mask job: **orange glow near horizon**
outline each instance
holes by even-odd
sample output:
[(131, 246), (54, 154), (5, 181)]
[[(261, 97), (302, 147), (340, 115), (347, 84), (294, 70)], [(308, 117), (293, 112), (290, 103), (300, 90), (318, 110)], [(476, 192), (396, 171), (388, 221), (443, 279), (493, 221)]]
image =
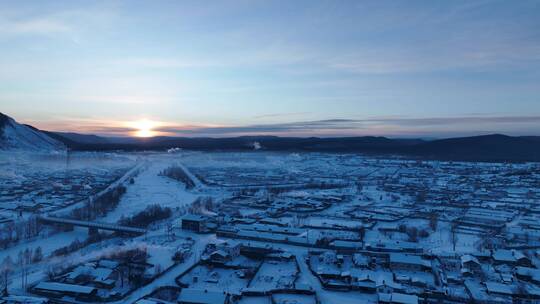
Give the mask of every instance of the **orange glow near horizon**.
[[(182, 123), (141, 118), (136, 120), (117, 120), (105, 119), (70, 118), (62, 120), (50, 121), (24, 120), (23, 122), (34, 126), (40, 129), (55, 132), (73, 132), (83, 134), (92, 134), (100, 136), (106, 136), (121, 137), (130, 136), (142, 138), (146, 138), (158, 136), (193, 136), (197, 133), (189, 132), (200, 129), (211, 128), (229, 127), (232, 125), (201, 123)], [(211, 136), (216, 134), (202, 134), (205, 136)]]
[(134, 136), (139, 137), (150, 137), (158, 135), (156, 134), (158, 133), (153, 130), (157, 125), (157, 123), (153, 121), (147, 119), (144, 119), (136, 121), (130, 123), (131, 127), (132, 127), (137, 130), (134, 132)]

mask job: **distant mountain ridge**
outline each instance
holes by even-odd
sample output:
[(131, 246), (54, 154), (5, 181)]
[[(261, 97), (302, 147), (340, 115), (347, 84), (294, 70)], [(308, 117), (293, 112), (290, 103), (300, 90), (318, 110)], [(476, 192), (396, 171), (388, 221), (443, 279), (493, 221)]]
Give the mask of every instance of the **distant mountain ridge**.
[(52, 138), (45, 133), (31, 126), (20, 124), (10, 117), (0, 112), (0, 150), (15, 150), (20, 151), (43, 152), (63, 151), (67, 147), (61, 142)]
[(473, 161), (478, 160), (501, 161), (540, 161), (540, 137), (532, 136), (521, 136), (515, 137), (499, 134), (454, 138), (430, 141), (410, 148), (408, 154), (434, 158), (441, 157), (449, 159), (453, 159)]
[[(162, 136), (149, 138), (121, 137), (106, 137), (68, 132), (59, 132), (41, 131), (29, 126), (18, 125), (34, 132), (41, 137), (45, 136), (45, 141), (35, 141), (45, 146), (66, 146), (72, 150), (89, 151), (113, 151), (117, 150), (132, 151), (141, 151), (145, 150), (164, 151), (171, 148), (180, 148), (190, 150), (215, 151), (248, 151), (257, 149), (269, 151), (292, 151), (352, 153), (362, 153), (376, 155), (399, 155), (413, 158), (428, 159), (471, 161), (488, 161), (505, 162), (540, 161), (540, 136), (510, 136), (498, 134), (433, 140), (411, 139), (394, 139), (373, 136), (324, 138), (314, 137), (303, 138), (298, 137), (256, 136), (246, 136), (223, 138), (193, 137), (170, 137)], [(7, 125), (12, 125), (12, 119), (0, 113), (0, 131)], [(5, 144), (0, 140), (0, 148)]]
[(108, 138), (102, 137), (96, 135), (82, 134), (70, 132), (57, 132), (43, 131), (48, 135), (62, 142), (67, 145), (72, 144), (72, 145), (77, 143), (84, 144), (107, 144), (112, 142)]
[(505, 162), (540, 161), (540, 137), (531, 136), (515, 137), (498, 134), (435, 140), (409, 139), (391, 139), (384, 137), (372, 137), (374, 136), (324, 138), (312, 137), (308, 138), (265, 136), (248, 136), (225, 138), (210, 138), (164, 137), (142, 138), (125, 138), (118, 140), (111, 138), (100, 138), (95, 142), (63, 142), (75, 150), (96, 150), (100, 151), (123, 150), (135, 151), (148, 150), (164, 150), (177, 147), (190, 150), (219, 151), (245, 151), (254, 150), (254, 142), (263, 150), (272, 151), (304, 151), (318, 152), (361, 153), (381, 155), (399, 155), (424, 159), (456, 160), (467, 161), (490, 161)]

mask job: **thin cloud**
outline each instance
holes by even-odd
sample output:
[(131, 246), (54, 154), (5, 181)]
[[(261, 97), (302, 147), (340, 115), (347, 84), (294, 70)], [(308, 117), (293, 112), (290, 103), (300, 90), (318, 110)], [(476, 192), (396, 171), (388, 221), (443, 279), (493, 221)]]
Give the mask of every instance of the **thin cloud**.
[(67, 24), (59, 20), (51, 19), (53, 18), (41, 17), (43, 18), (38, 18), (23, 20), (0, 20), (0, 33), (13, 35), (20, 34), (31, 34), (48, 35), (58, 33), (67, 33), (72, 31), (72, 28)]
[[(441, 136), (486, 134), (491, 133), (503, 133), (525, 135), (532, 135), (540, 133), (540, 116), (479, 116), (445, 117), (406, 118), (400, 117), (378, 117), (363, 119), (345, 119), (341, 118), (321, 120), (266, 124), (240, 125), (236, 126), (216, 125), (180, 124), (168, 122), (156, 122), (156, 127), (152, 129), (157, 135), (171, 136), (206, 137), (219, 137), (253, 135), (302, 136), (362, 136), (366, 135), (383, 136)], [(88, 133), (101, 135), (128, 136), (132, 135), (137, 129), (126, 122), (110, 121), (102, 121), (95, 119), (78, 119), (77, 121), (69, 120), (61, 122), (39, 124), (35, 126), (49, 130)]]
[(393, 124), (401, 126), (415, 126), (419, 127), (428, 126), (445, 125), (447, 126), (465, 124), (512, 124), (535, 123), (540, 123), (540, 116), (495, 116), (491, 117), (479, 116), (469, 116), (465, 117), (443, 117), (421, 118), (391, 118), (375, 119), (361, 120), (367, 122), (378, 123)]
[(222, 62), (211, 60), (183, 60), (175, 58), (144, 57), (136, 57), (134, 58), (121, 59), (111, 62), (115, 65), (122, 67), (144, 68), (155, 69), (172, 69), (195, 68), (224, 67), (228, 65)]
[(110, 25), (114, 19), (115, 13), (112, 5), (108, 4), (106, 6), (100, 5), (94, 5), (79, 9), (71, 9), (61, 10), (53, 12), (43, 12), (39, 14), (30, 13), (27, 11), (10, 8), (3, 11), (0, 15), (0, 37), (14, 37), (39, 36), (52, 38), (61, 37), (66, 38), (79, 45), (83, 40), (83, 36), (87, 34), (93, 35), (96, 32)]
[(540, 116), (512, 116), (474, 117), (469, 116), (465, 117), (442, 117), (420, 118), (394, 118), (396, 117), (361, 119), (333, 119), (273, 124), (261, 124), (241, 126), (226, 126), (210, 127), (184, 126), (180, 128), (173, 126), (165, 126), (156, 130), (170, 134), (196, 136), (230, 136), (259, 134), (264, 135), (296, 135), (301, 134), (315, 136), (322, 134), (343, 135), (382, 135), (405, 134), (429, 134), (430, 130), (434, 132), (442, 132), (449, 133), (453, 130), (460, 133), (465, 125), (470, 130), (476, 130), (483, 133), (504, 130), (509, 132), (522, 125), (532, 126), (531, 131), (540, 131)]
[(256, 119), (270, 118), (281, 117), (285, 117), (303, 115), (309, 114), (309, 112), (293, 112), (291, 113), (278, 113), (259, 115), (253, 117)]

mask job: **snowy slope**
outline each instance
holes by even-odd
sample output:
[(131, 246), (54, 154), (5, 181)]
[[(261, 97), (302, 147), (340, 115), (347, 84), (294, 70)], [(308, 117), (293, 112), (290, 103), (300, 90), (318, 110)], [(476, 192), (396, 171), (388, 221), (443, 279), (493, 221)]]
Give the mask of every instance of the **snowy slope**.
[(64, 144), (50, 137), (44, 133), (32, 127), (20, 124), (10, 117), (1, 113), (0, 114), (0, 150), (20, 150), (38, 152), (48, 152), (66, 150)]

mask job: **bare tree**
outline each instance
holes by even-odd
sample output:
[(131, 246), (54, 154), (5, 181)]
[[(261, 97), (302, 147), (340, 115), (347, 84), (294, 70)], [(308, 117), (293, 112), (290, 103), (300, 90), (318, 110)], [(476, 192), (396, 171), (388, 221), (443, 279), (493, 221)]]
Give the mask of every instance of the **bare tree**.
[(32, 260), (33, 263), (37, 263), (43, 260), (43, 256), (42, 250), (40, 246), (38, 246), (34, 251), (33, 257)]
[(434, 231), (436, 231), (438, 226), (438, 214), (436, 212), (432, 212), (431, 214), (430, 212), (429, 223), (430, 228)]
[(0, 265), (0, 274), (2, 281), (3, 287), (2, 285), (3, 292), (6, 296), (8, 292), (8, 284), (9, 276), (12, 272), (13, 271), (14, 263), (10, 256), (8, 255), (2, 262)]

